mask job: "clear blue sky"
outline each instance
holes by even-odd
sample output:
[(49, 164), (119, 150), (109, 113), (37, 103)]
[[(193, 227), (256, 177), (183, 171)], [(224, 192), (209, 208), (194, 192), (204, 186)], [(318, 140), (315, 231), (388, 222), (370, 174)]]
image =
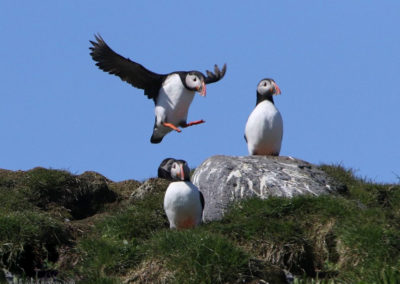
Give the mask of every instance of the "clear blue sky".
[[(399, 86), (400, 64), (400, 1), (124, 1), (47, 1), (0, 1), (1, 64), (0, 139), (0, 168), (25, 170), (38, 166), (68, 170), (76, 174), (93, 169), (113, 180), (135, 179), (142, 180), (156, 175), (157, 166), (166, 157), (183, 158), (194, 168), (211, 155), (248, 155), (243, 135), (246, 121), (255, 104), (257, 83), (264, 77), (274, 78), (283, 92), (275, 101), (284, 119), (284, 135), (281, 155), (288, 155), (316, 163), (339, 163), (357, 170), (359, 175), (381, 182), (399, 182), (400, 168), (400, 90)], [(203, 72), (217, 64), (228, 63), (227, 74), (222, 81), (208, 86), (206, 99), (196, 95), (189, 111), (188, 120), (205, 119), (205, 124), (184, 129), (182, 133), (169, 133), (161, 144), (155, 145), (149, 143), (154, 121), (154, 103), (143, 95), (143, 91), (99, 70), (89, 55), (89, 41), (98, 32), (114, 50), (156, 72), (163, 73), (179, 70), (198, 70)]]

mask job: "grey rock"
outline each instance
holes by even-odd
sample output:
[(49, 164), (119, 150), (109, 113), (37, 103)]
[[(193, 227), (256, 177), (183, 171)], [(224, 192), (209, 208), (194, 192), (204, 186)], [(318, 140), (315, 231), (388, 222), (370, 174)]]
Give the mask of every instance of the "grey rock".
[(204, 221), (220, 220), (231, 202), (251, 197), (257, 197), (265, 199), (271, 196), (286, 197), (290, 197), (307, 194), (317, 196), (322, 194), (335, 193), (347, 190), (345, 186), (338, 184), (333, 180), (324, 172), (314, 165), (304, 161), (290, 157), (256, 156), (250, 156), (236, 157), (217, 155), (219, 156), (213, 156), (204, 161), (195, 171), (192, 177), (192, 181), (199, 189), (203, 193), (205, 200), (205, 206), (203, 216)]

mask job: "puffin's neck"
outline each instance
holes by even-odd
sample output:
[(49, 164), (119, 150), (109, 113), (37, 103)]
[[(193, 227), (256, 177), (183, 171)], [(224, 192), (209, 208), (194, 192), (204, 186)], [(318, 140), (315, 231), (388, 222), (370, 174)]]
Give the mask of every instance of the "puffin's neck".
[(257, 94), (257, 100), (256, 105), (257, 105), (262, 102), (266, 100), (270, 101), (273, 105), (274, 103), (273, 96), (272, 92), (268, 92), (267, 94), (261, 95), (258, 91)]
[(178, 74), (180, 78), (182, 83), (185, 87), (185, 88), (189, 89), (188, 88), (186, 84), (186, 80), (187, 72), (180, 71), (175, 73)]
[(190, 179), (191, 178), (183, 180), (182, 180), (178, 178), (174, 178), (170, 181), (175, 182), (191, 182)]

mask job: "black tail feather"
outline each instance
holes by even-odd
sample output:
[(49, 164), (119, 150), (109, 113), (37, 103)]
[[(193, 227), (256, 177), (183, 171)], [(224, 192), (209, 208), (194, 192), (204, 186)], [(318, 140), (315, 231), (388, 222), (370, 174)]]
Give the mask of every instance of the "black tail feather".
[(155, 144), (159, 144), (163, 139), (163, 137), (157, 137), (157, 138), (152, 135), (150, 141), (151, 143)]

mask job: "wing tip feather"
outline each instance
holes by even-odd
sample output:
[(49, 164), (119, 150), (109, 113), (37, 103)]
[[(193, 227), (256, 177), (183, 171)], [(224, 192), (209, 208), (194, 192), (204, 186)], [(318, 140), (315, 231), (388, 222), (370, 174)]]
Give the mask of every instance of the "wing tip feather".
[(225, 75), (227, 67), (227, 65), (225, 62), (221, 70), (216, 63), (214, 66), (214, 73), (208, 70), (206, 70), (207, 77), (206, 78), (206, 83), (213, 83), (218, 81), (222, 79)]

